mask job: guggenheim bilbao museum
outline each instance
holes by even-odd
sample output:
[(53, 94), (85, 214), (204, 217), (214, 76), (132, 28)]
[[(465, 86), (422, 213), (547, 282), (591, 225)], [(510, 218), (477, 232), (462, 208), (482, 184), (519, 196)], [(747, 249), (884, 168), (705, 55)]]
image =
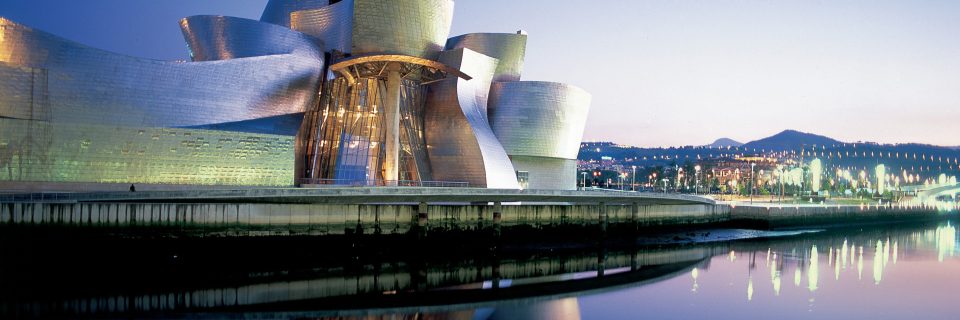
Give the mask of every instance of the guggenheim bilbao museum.
[(179, 21), (192, 61), (161, 61), (132, 57), (88, 47), (0, 17), (0, 190), (89, 189), (111, 185), (253, 186), (338, 185), (400, 186), (441, 185), (512, 189), (574, 189), (576, 185), (576, 159), (592, 97), (573, 85), (521, 80), (527, 37), (526, 33), (472, 33), (449, 38), (454, 4), (452, 0), (270, 0), (259, 21), (223, 16), (192, 16)]

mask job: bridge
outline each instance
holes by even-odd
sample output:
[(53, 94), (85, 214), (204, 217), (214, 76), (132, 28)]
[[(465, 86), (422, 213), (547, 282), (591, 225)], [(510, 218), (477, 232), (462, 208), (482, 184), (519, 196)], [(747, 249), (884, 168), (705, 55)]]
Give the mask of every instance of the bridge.
[(941, 196), (948, 196), (954, 198), (960, 193), (960, 183), (955, 184), (950, 184), (934, 185), (924, 189), (918, 190), (917, 194), (920, 199), (935, 199)]

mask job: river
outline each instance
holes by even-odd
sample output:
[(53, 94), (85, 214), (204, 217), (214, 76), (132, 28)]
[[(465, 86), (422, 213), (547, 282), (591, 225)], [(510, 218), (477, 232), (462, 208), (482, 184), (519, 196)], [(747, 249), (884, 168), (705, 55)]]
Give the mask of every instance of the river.
[[(370, 255), (324, 255), (322, 247), (283, 251), (282, 255), (251, 250), (244, 256), (216, 254), (210, 247), (238, 245), (234, 243), (203, 244), (205, 256), (183, 247), (138, 244), (143, 250), (122, 249), (130, 254), (97, 255), (91, 251), (87, 262), (72, 255), (69, 261), (35, 252), (6, 254), (1, 262), (0, 314), (8, 317), (267, 318), (428, 319), (741, 319), (750, 318), (807, 319), (815, 318), (892, 319), (907, 318), (956, 319), (953, 290), (960, 284), (960, 255), (955, 221), (934, 223), (876, 226), (795, 232), (761, 232), (745, 230), (701, 230), (686, 234), (699, 242), (657, 243), (617, 243), (512, 245), (482, 252), (380, 252)], [(309, 247), (309, 239), (294, 244)]]

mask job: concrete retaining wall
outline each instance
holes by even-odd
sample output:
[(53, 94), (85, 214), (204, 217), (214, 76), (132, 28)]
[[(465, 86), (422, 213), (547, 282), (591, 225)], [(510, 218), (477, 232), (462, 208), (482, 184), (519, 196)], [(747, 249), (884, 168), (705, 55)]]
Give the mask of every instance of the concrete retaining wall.
[[(370, 234), (406, 234), (418, 221), (419, 205), (375, 204), (349, 205), (325, 204), (246, 204), (224, 203), (200, 204), (158, 203), (1, 203), (0, 208), (0, 225), (63, 226), (98, 228), (170, 228), (228, 235), (305, 235)], [(482, 229), (498, 223), (502, 227), (525, 226), (540, 228), (555, 226), (633, 223), (640, 225), (690, 224), (725, 221), (729, 219), (729, 208), (725, 206), (703, 205), (603, 205), (578, 205), (542, 204), (502, 205), (500, 219), (494, 220), (495, 205), (428, 205), (427, 210), (427, 229), (449, 231)]]
[(853, 224), (867, 222), (914, 220), (930, 219), (939, 217), (948, 214), (939, 212), (934, 208), (889, 206), (874, 206), (775, 206), (768, 207), (754, 206), (737, 206), (732, 208), (730, 216), (732, 221), (743, 221), (761, 223), (771, 228), (805, 226), (812, 226), (836, 224)]

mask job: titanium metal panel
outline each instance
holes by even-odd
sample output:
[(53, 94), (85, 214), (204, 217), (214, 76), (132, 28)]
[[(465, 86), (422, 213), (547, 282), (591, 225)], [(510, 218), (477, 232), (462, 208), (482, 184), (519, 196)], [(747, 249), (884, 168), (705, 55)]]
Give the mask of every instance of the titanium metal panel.
[[(172, 62), (135, 58), (91, 48), (0, 18), (0, 62), (12, 67), (31, 68), (44, 74), (45, 98), (51, 121), (137, 127), (181, 127), (242, 121), (300, 113), (316, 102), (323, 60), (317, 48), (299, 48), (292, 53), (208, 62)], [(2, 78), (3, 86), (24, 86), (23, 78)], [(24, 105), (0, 107), (0, 113), (32, 107)], [(22, 115), (0, 114), (0, 117), (22, 118)], [(34, 87), (42, 79), (33, 76)]]
[(353, 26), (353, 17), (354, 0), (346, 0), (319, 9), (296, 11), (291, 14), (290, 28), (297, 31), (313, 36), (323, 41), (327, 50), (331, 51), (335, 50), (345, 53), (351, 52), (352, 48)]
[(524, 171), (529, 173), (528, 184), (527, 189), (552, 190), (576, 190), (577, 184), (577, 164), (575, 159), (565, 159), (542, 157), (516, 156), (509, 156), (512, 162), (517, 171)]
[(290, 19), (291, 13), (298, 11), (322, 8), (328, 5), (329, 0), (270, 0), (267, 4), (262, 14), (260, 21), (275, 24), (286, 27), (290, 27)]
[(0, 181), (12, 181), (24, 184), (37, 183), (113, 183), (207, 185), (289, 186), (294, 182), (294, 137), (289, 136), (175, 128), (139, 128), (104, 125), (81, 124), (0, 118)]
[(272, 55), (297, 53), (309, 56), (322, 57), (322, 50), (315, 39), (302, 33), (292, 31), (287, 28), (254, 20), (233, 17), (204, 15), (184, 18), (180, 22), (181, 29), (190, 51), (190, 55), (193, 61), (211, 61)]
[(494, 83), (491, 90), (489, 114), (493, 131), (510, 156), (528, 156), (576, 159), (583, 135), (591, 101), (591, 95), (582, 89), (571, 85), (549, 82), (518, 81)]
[(473, 76), (472, 81), (450, 76), (444, 80), (431, 84), (428, 95), (425, 116), (426, 140), (429, 157), (435, 179), (442, 181), (466, 181), (473, 187), (516, 189), (520, 188), (513, 166), (489, 125), (487, 117), (487, 97), (490, 90), (490, 84), (497, 64), (497, 60), (467, 49), (458, 49), (441, 53), (439, 61)]
[[(0, 18), (0, 90), (5, 95), (0, 100), (0, 180), (30, 183), (137, 183), (215, 185), (288, 186), (294, 183), (296, 138), (292, 136), (301, 125), (286, 120), (299, 115), (316, 100), (323, 61), (316, 45), (300, 42), (305, 36), (267, 24), (251, 23), (232, 24), (230, 31), (245, 39), (258, 39), (244, 35), (263, 35), (260, 39), (270, 43), (269, 34), (281, 35), (278, 50), (293, 49), (289, 53), (207, 62), (167, 62), (129, 57), (91, 48)], [(222, 128), (239, 129), (247, 122), (265, 132), (255, 133), (176, 128), (219, 124)]]
[(335, 50), (355, 56), (389, 54), (405, 55), (435, 60), (442, 51), (451, 27), (454, 3), (450, 0), (395, 0), (391, 1), (373, 0), (346, 0), (327, 6), (291, 11), (288, 25), (293, 29), (324, 40), (328, 50)]
[(400, 54), (436, 60), (445, 45), (452, 23), (454, 4), (453, 0), (395, 0), (391, 1), (375, 0), (355, 0), (352, 45), (352, 55), (387, 54)]
[(448, 39), (446, 45), (446, 50), (452, 50), (460, 48), (466, 48), (491, 57), (498, 59), (499, 63), (494, 78), (494, 82), (509, 81), (519, 81), (521, 77), (525, 55), (525, 51), (527, 40), (527, 34), (517, 33), (476, 33), (466, 34)]

